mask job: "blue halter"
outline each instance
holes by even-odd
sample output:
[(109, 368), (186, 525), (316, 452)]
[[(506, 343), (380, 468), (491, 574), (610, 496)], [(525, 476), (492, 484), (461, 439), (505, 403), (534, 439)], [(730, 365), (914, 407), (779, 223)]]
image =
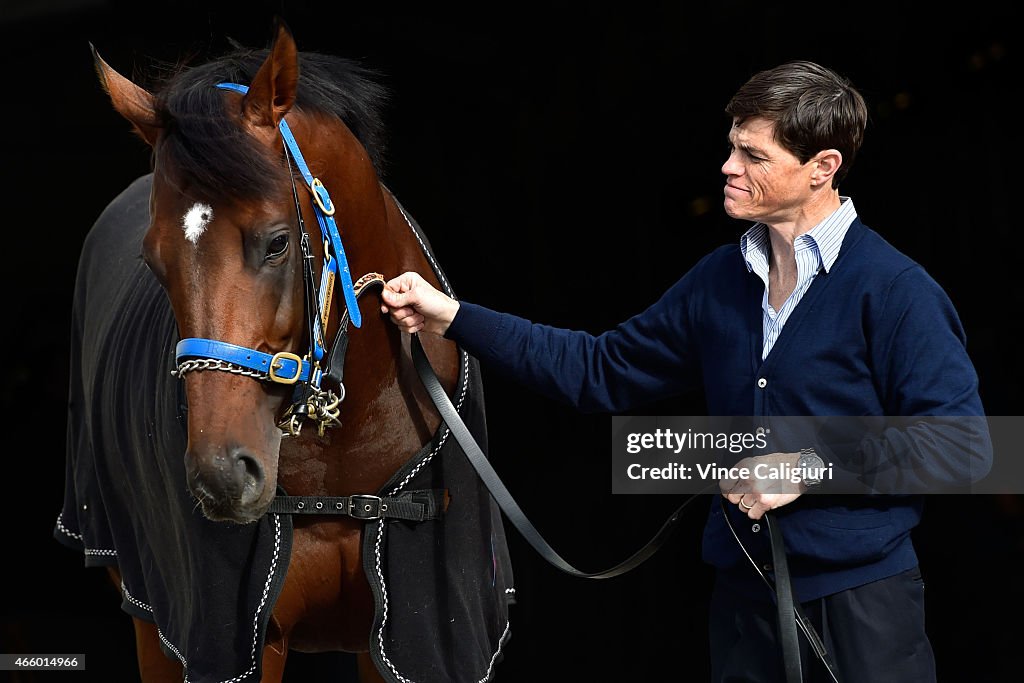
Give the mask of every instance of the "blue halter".
[[(335, 207), (326, 188), (320, 180), (312, 175), (286, 121), (282, 118), (279, 127), (288, 154), (301, 174), (311, 195), (311, 201), (321, 232), (325, 249), (321, 281), (317, 296), (316, 315), (310, 315), (311, 353), (304, 359), (289, 351), (271, 354), (217, 340), (201, 338), (184, 338), (176, 346), (176, 373), (179, 377), (192, 370), (218, 369), (254, 377), (266, 381), (289, 385), (300, 382), (308, 385), (319, 395), (323, 370), (319, 365), (325, 354), (323, 335), (327, 324), (333, 285), (336, 275), (340, 282), (347, 309), (342, 317), (342, 325), (349, 321), (357, 328), (361, 326), (361, 317), (355, 289), (337, 225), (334, 219)], [(220, 83), (216, 87), (245, 94), (249, 87), (233, 83)], [(303, 257), (309, 260), (308, 239), (303, 230), (302, 241)], [(341, 399), (332, 395), (334, 409)]]

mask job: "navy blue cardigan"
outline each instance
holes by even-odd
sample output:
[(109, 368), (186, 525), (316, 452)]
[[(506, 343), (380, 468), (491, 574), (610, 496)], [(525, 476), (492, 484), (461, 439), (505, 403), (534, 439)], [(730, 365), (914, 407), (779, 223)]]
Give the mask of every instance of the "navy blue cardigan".
[[(492, 368), (545, 395), (586, 412), (623, 412), (652, 401), (703, 388), (710, 416), (983, 416), (976, 372), (967, 354), (963, 329), (950, 299), (925, 270), (856, 219), (850, 227), (833, 268), (819, 273), (785, 326), (768, 357), (761, 362), (763, 281), (746, 269), (738, 244), (723, 245), (703, 258), (648, 309), (600, 336), (542, 325), (463, 301), (446, 335)], [(852, 496), (806, 495), (777, 511), (785, 534), (795, 592), (800, 600), (809, 600), (899, 573), (918, 564), (909, 533), (920, 522), (923, 496)], [(912, 439), (894, 429), (865, 439), (856, 452), (864, 470), (878, 472), (877, 485), (905, 486), (906, 472), (914, 471), (921, 485), (966, 476), (976, 479), (989, 471), (992, 447), (983, 419), (970, 428), (942, 434), (938, 438)], [(726, 526), (715, 495), (704, 534), (703, 555), (725, 578), (755, 598), (767, 593)], [(762, 564), (770, 557), (766, 535), (730, 505), (728, 513), (744, 544)]]

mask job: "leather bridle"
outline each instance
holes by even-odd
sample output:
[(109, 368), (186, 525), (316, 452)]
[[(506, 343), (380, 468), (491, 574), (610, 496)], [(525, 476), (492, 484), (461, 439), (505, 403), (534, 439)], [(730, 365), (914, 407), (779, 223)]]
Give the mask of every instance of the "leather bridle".
[[(304, 222), (294, 175), (289, 173), (299, 229), (309, 347), (304, 357), (286, 350), (272, 354), (222, 341), (204, 338), (184, 338), (176, 345), (177, 378), (198, 370), (219, 370), (247, 376), (262, 381), (295, 387), (290, 404), (277, 424), (287, 435), (298, 436), (306, 419), (314, 421), (321, 436), (327, 428), (339, 425), (340, 404), (346, 394), (342, 380), (349, 322), (357, 328), (361, 326), (361, 316), (356, 298), (370, 285), (383, 285), (383, 276), (372, 272), (353, 282), (339, 230), (334, 218), (335, 207), (326, 188), (318, 178), (312, 175), (287, 122), (282, 118), (278, 126), (284, 143), (284, 152), (290, 168), (294, 167), (304, 179), (320, 229), (324, 252), (319, 286), (315, 278), (310, 237)], [(324, 340), (336, 281), (340, 282), (344, 300), (340, 326), (328, 354)], [(249, 87), (233, 83), (220, 83), (217, 88), (246, 94)], [(331, 379), (336, 389), (323, 387), (324, 379)]]

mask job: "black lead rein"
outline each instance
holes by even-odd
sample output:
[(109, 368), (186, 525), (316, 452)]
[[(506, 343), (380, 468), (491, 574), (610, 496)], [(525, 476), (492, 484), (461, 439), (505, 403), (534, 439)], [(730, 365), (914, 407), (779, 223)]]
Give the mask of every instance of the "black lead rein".
[[(651, 540), (623, 562), (603, 571), (585, 572), (575, 568), (558, 555), (527, 518), (491, 465), (453, 405), (430, 364), (418, 335), (414, 333), (411, 340), (412, 357), (419, 376), (441, 416), (475, 470), (503, 512), (531, 546), (548, 562), (565, 573), (581, 578), (602, 579), (618, 576), (635, 568), (651, 557), (671, 535), (680, 519), (682, 510), (700, 495), (691, 496), (673, 513)], [(798, 625), (835, 683), (839, 683), (835, 668), (821, 639), (793, 597), (781, 532), (772, 514), (766, 512), (765, 519), (772, 542), (772, 555), (780, 585), (773, 584), (753, 561), (733, 529), (721, 498), (726, 521), (736, 540), (769, 588), (776, 595), (779, 607), (780, 631), (788, 683), (799, 683), (802, 679), (796, 629)]]
[(461, 447), (473, 467), (503, 512), (531, 546), (547, 561), (562, 571), (573, 576), (590, 579), (605, 579), (621, 575), (637, 567), (653, 555), (671, 535), (680, 519), (682, 510), (699, 496), (695, 495), (686, 500), (669, 518), (651, 540), (623, 562), (603, 571), (585, 572), (575, 568), (558, 555), (527, 518), (495, 471), (461, 418), (441, 384), (428, 360), (417, 333), (413, 333), (411, 342), (413, 362), (421, 379), (442, 418)]
[(780, 645), (782, 649), (787, 683), (799, 683), (803, 680), (797, 631), (798, 627), (834, 683), (840, 683), (835, 664), (828, 652), (822, 639), (794, 597), (781, 528), (773, 512), (767, 511), (763, 517), (769, 536), (772, 560), (776, 578), (775, 582), (768, 578), (751, 556), (737, 534), (730, 520), (723, 496), (720, 501), (725, 522), (749, 562), (776, 598)]

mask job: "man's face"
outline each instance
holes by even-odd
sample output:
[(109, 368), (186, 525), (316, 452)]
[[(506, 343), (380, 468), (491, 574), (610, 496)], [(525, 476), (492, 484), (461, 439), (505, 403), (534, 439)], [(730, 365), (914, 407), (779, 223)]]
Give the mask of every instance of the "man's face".
[(734, 122), (729, 134), (731, 153), (721, 169), (727, 178), (724, 193), (724, 209), (730, 217), (778, 225), (799, 220), (802, 207), (810, 197), (810, 172), (814, 165), (813, 161), (803, 164), (791, 153), (784, 149), (775, 141), (772, 122), (756, 116), (740, 123)]

